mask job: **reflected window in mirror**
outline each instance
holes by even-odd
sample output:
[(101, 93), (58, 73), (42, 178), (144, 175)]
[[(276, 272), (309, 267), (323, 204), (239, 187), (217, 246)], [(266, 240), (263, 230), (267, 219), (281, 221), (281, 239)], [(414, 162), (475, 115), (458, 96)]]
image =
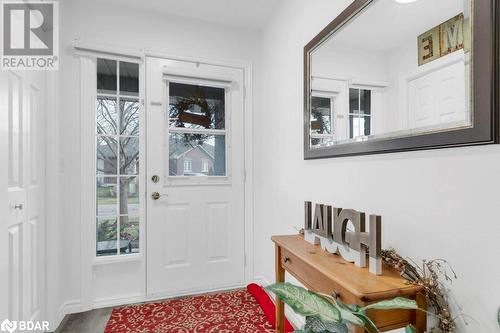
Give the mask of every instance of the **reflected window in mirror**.
[(335, 96), (332, 94), (318, 93), (314, 93), (311, 97), (310, 131), (311, 141), (311, 147), (315, 147), (324, 146), (333, 143), (335, 138), (333, 119), (334, 107), (334, 102)]
[(371, 134), (371, 90), (363, 89), (349, 88), (349, 131), (351, 139), (364, 136), (367, 136)]

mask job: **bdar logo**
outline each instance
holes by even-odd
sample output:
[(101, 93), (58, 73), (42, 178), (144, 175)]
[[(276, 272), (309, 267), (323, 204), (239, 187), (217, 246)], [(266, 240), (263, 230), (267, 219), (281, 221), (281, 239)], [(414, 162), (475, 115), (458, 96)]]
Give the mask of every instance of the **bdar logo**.
[(16, 322), (12, 322), (8, 319), (6, 319), (1, 323), (0, 327), (1, 331), (9, 331), (7, 332), (12, 333), (16, 330), (17, 326)]

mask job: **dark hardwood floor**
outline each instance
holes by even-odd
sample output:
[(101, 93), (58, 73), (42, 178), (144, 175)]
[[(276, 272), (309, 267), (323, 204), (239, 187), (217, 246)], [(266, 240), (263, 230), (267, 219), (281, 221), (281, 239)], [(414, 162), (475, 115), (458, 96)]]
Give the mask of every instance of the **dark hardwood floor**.
[(73, 314), (67, 316), (61, 325), (54, 333), (103, 333), (113, 308), (105, 308), (103, 309), (98, 309), (85, 312), (81, 313)]

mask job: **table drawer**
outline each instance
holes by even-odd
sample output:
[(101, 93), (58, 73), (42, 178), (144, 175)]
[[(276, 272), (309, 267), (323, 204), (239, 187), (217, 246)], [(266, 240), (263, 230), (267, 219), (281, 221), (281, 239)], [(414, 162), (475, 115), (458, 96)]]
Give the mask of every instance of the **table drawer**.
[[(357, 297), (341, 286), (332, 281), (320, 272), (312, 267), (307, 263), (284, 248), (281, 248), (281, 254), (280, 259), (282, 267), (300, 281), (307, 288), (314, 291), (330, 295), (335, 293), (344, 303), (351, 304), (357, 304), (361, 306), (367, 305)], [(411, 321), (414, 315), (414, 311), (406, 310), (372, 310), (368, 312), (369, 317), (373, 318), (376, 325), (383, 331), (400, 327), (404, 327), (406, 323)]]
[(332, 281), (305, 262), (286, 249), (281, 249), (281, 263), (284, 268), (294, 276), (309, 289), (315, 291), (331, 295), (334, 294), (338, 295), (342, 301), (351, 304), (360, 304), (357, 298), (344, 288)]

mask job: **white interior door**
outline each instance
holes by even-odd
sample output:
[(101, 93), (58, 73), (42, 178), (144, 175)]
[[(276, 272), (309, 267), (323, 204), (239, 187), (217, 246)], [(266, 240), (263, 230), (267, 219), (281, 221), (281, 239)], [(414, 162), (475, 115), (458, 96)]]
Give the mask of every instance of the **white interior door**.
[(44, 319), (45, 297), (45, 188), (44, 180), (45, 176), (44, 148), (45, 144), (45, 76), (43, 72), (22, 72), (0, 71), (0, 197), (2, 217), (0, 221), (1, 230), (0, 243), (0, 295), (0, 318), (7, 318), (11, 320), (40, 320)]
[[(244, 282), (244, 160), (243, 93), (244, 71), (240, 69), (197, 64), (149, 57), (146, 62), (147, 152), (147, 289), (149, 298), (154, 298), (242, 286)], [(160, 196), (153, 199), (155, 193)]]
[(462, 122), (470, 120), (467, 105), (465, 80), (466, 68), (463, 61), (458, 61), (410, 81), (408, 82), (409, 104), (409, 128), (417, 128), (431, 126), (436, 126), (456, 122)]

